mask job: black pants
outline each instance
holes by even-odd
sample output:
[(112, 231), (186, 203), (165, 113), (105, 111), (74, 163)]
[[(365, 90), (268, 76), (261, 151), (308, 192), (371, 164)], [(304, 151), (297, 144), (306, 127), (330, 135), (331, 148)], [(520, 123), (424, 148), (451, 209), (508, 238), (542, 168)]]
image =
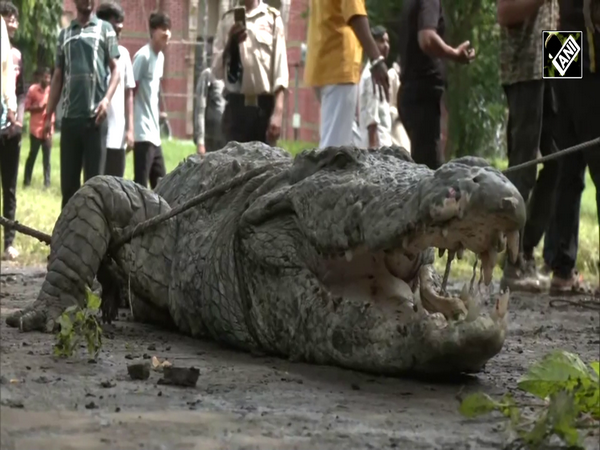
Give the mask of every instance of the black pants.
[(154, 189), (161, 178), (165, 176), (166, 170), (161, 146), (157, 146), (149, 142), (134, 142), (134, 181), (142, 186), (147, 187), (149, 181), (152, 190)]
[[(508, 166), (511, 167), (536, 158), (539, 150), (543, 156), (556, 152), (555, 129), (557, 117), (555, 96), (552, 84), (544, 80), (533, 80), (504, 86), (509, 108), (509, 117), (507, 127)], [(544, 163), (538, 177), (536, 166), (508, 173), (507, 177), (515, 186), (528, 204), (528, 213), (526, 225), (521, 234), (521, 250), (526, 258), (531, 258), (535, 248), (547, 230), (553, 214), (557, 191), (556, 187), (560, 166), (558, 159)], [(553, 232), (546, 234), (545, 244), (548, 248), (545, 252), (546, 256), (555, 254), (557, 245), (556, 237)]]
[(104, 170), (106, 154), (106, 132), (107, 124), (106, 120), (96, 126), (94, 118), (63, 118), (61, 122), (60, 153), (62, 208), (66, 205), (69, 200), (81, 186), (81, 174), (82, 168), (84, 173), (84, 182), (95, 176), (104, 174)]
[[(0, 170), (2, 193), (2, 201), (3, 205), (2, 212), (2, 216), (10, 220), (15, 220), (16, 208), (16, 192), (21, 144), (21, 134), (17, 134), (10, 137), (6, 136), (0, 136)], [(4, 251), (13, 244), (15, 236), (14, 229), (3, 228), (4, 232)]]
[(126, 156), (126, 151), (123, 149), (112, 149), (108, 148), (106, 154), (106, 158), (104, 174), (114, 176), (121, 177), (125, 176), (124, 175)]
[[(585, 186), (585, 169), (587, 165), (596, 188), (596, 198), (597, 210), (600, 215), (600, 145), (583, 151), (574, 153), (563, 158), (560, 175), (558, 180), (557, 209), (552, 224), (558, 237), (558, 249), (551, 266), (555, 274), (564, 278), (569, 278), (576, 264), (578, 245), (581, 196)], [(558, 142), (562, 148), (569, 147), (600, 137), (600, 108), (598, 102), (600, 98), (600, 74), (585, 73), (583, 79), (575, 80), (564, 80), (557, 82), (558, 109), (560, 120), (558, 124), (559, 132)]]
[(251, 105), (246, 103), (244, 95), (228, 93), (226, 96), (227, 103), (222, 118), (222, 130), (226, 142), (235, 141), (242, 143), (244, 142), (259, 141), (268, 144), (267, 139), (267, 131), (274, 107), (274, 96), (270, 95), (262, 95), (257, 97), (257, 105)]
[(24, 186), (30, 186), (33, 169), (40, 147), (42, 148), (43, 166), (44, 186), (48, 187), (51, 181), (50, 177), (51, 169), (50, 159), (52, 146), (52, 139), (50, 138), (43, 140), (31, 134), (30, 135), (30, 149), (28, 157), (26, 161), (24, 173)]
[(441, 100), (443, 93), (443, 88), (421, 84), (406, 85), (402, 84), (398, 96), (399, 114), (411, 143), (411, 156), (416, 163), (427, 165), (430, 169), (435, 170), (445, 162), (441, 149)]

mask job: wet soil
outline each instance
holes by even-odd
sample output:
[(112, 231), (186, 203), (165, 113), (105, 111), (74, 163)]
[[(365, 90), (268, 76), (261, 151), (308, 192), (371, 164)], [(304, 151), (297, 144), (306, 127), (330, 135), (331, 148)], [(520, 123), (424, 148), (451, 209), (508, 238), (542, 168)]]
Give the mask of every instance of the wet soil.
[[(457, 393), (481, 390), (493, 395), (515, 390), (517, 380), (531, 363), (550, 351), (559, 348), (578, 353), (586, 362), (598, 358), (600, 350), (600, 318), (598, 313), (573, 306), (552, 307), (545, 296), (512, 295), (510, 305), (510, 332), (502, 352), (491, 360), (483, 373), (449, 383), (441, 383), (380, 377), (328, 367), (307, 365), (279, 359), (230, 351), (212, 343), (195, 340), (129, 321), (127, 310), (120, 311), (119, 320), (105, 328), (103, 349), (97, 361), (90, 363), (85, 349), (71, 359), (58, 359), (52, 356), (53, 335), (38, 333), (22, 333), (5, 325), (6, 315), (31, 303), (39, 291), (45, 272), (38, 268), (12, 268), (4, 265), (0, 276), (1, 332), (0, 398), (1, 438), (0, 446), (3, 450), (180, 449), (278, 449), (429, 449), (502, 449), (507, 437), (497, 416), (470, 421), (459, 415)], [(131, 380), (126, 366), (135, 362), (148, 361), (154, 356), (180, 367), (195, 367), (200, 371), (196, 387), (179, 387), (158, 383), (162, 375), (153, 369), (146, 380)], [(587, 448), (600, 449), (598, 434), (586, 439)]]

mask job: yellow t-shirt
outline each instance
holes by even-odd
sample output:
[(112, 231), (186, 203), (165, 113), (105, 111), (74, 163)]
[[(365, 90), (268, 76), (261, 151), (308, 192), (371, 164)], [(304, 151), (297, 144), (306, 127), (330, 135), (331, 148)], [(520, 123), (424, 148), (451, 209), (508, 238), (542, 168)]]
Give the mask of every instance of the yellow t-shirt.
[(336, 84), (358, 83), (361, 71), (362, 47), (348, 23), (353, 16), (360, 15), (366, 16), (365, 0), (310, 0), (306, 63), (304, 74), (304, 84), (315, 87)]

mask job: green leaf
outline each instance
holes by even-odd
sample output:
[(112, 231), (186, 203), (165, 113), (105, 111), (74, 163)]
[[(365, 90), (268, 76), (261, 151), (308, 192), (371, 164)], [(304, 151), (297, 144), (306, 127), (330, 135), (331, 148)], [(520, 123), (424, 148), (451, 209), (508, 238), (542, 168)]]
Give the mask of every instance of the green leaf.
[(61, 328), (60, 329), (60, 335), (65, 336), (70, 335), (73, 330), (73, 325), (71, 320), (69, 316), (65, 314), (63, 314), (59, 317), (58, 321)]
[(600, 375), (600, 361), (595, 361), (590, 364), (591, 367), (597, 376), (596, 378), (598, 378)]
[(482, 415), (493, 411), (498, 407), (498, 403), (485, 393), (477, 392), (464, 398), (459, 408), (459, 412), (466, 417), (470, 418)]
[(97, 295), (92, 292), (88, 289), (86, 293), (87, 304), (87, 308), (95, 312), (100, 309), (101, 303), (101, 298)]
[(577, 430), (575, 424), (577, 413), (573, 396), (565, 391), (562, 391), (552, 396), (548, 411), (548, 415), (553, 424), (553, 431), (566, 443), (570, 446), (574, 446), (579, 444), (580, 438)]
[(520, 389), (538, 397), (544, 399), (553, 393), (563, 389), (573, 388), (578, 380), (589, 380), (590, 376), (590, 372), (578, 356), (574, 354), (560, 350), (548, 354), (542, 361), (531, 366), (527, 373), (519, 380), (518, 385)]
[(523, 439), (533, 447), (539, 447), (546, 437), (548, 433), (548, 419), (547, 414), (542, 414), (535, 423), (535, 424), (531, 430), (527, 432), (521, 433)]
[(69, 307), (64, 311), (64, 314), (68, 314), (69, 315), (75, 312), (79, 309), (79, 307), (78, 305), (74, 305)]

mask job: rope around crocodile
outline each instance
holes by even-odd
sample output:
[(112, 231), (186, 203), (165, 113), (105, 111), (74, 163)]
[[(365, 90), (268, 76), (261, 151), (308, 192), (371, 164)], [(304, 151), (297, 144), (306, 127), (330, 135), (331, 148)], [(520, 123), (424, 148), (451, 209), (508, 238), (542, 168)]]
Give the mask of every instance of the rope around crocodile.
[[(182, 213), (213, 197), (223, 194), (235, 187), (283, 163), (274, 163), (258, 167), (238, 176), (203, 193), (198, 195), (165, 213), (158, 215), (136, 225), (125, 228), (120, 237), (112, 243), (110, 249), (111, 253), (149, 229), (162, 223), (177, 215)], [(509, 173), (566, 156), (572, 153), (596, 146), (600, 146), (600, 137), (536, 159), (505, 169), (503, 173)], [(47, 245), (51, 245), (51, 236), (45, 233), (0, 216), (0, 225), (6, 228), (11, 228), (20, 233), (37, 239)]]

